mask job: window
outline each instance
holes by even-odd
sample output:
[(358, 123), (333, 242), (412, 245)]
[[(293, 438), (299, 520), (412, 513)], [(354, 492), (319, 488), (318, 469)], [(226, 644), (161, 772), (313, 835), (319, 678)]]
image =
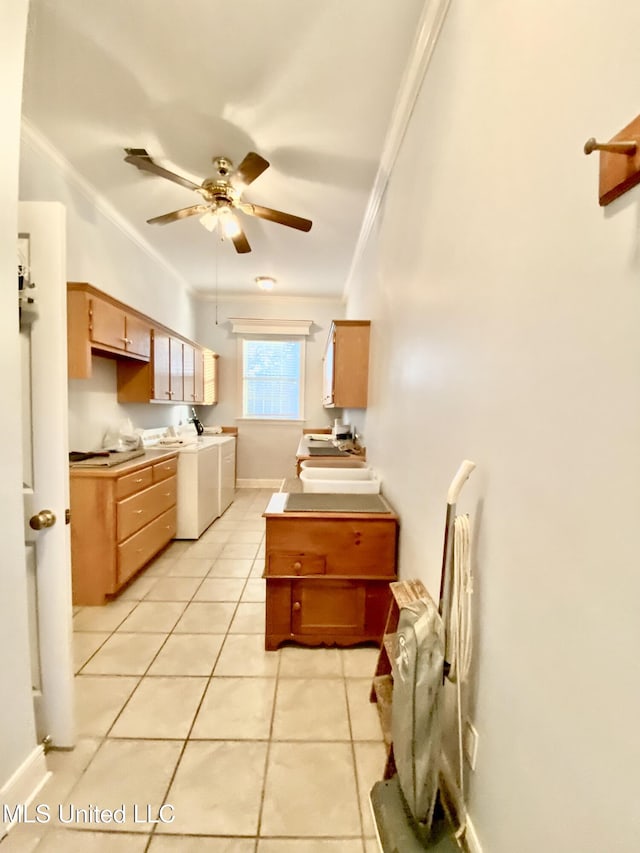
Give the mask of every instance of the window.
[(303, 379), (304, 339), (281, 338), (243, 338), (241, 342), (242, 352), (242, 418), (268, 419), (298, 420), (303, 418)]

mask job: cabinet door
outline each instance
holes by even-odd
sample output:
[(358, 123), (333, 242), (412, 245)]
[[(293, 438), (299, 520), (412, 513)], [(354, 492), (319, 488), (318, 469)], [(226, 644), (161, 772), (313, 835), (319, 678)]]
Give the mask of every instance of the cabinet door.
[(335, 347), (336, 337), (335, 328), (332, 326), (325, 350), (323, 361), (323, 406), (329, 407), (334, 405), (335, 366)]
[(170, 358), (170, 336), (164, 332), (158, 330), (154, 330), (153, 337), (153, 399), (158, 400), (171, 400), (171, 387), (170, 382), (171, 374), (170, 369), (171, 365)]
[(335, 320), (332, 324), (325, 352), (323, 370), (323, 403), (324, 407), (357, 408), (364, 408), (367, 404), (370, 321)]
[(183, 354), (184, 345), (182, 341), (172, 337), (170, 340), (170, 397), (173, 402), (185, 401), (185, 396)]
[(202, 349), (198, 347), (194, 349), (194, 402), (199, 403), (203, 403), (205, 398), (204, 395), (204, 354)]
[(218, 402), (218, 355), (209, 350), (204, 350), (203, 357), (204, 383), (204, 404), (209, 405), (214, 404)]
[(125, 314), (125, 321), (126, 352), (148, 359), (150, 358), (151, 335), (151, 329), (148, 323), (131, 314)]
[(124, 351), (126, 342), (125, 321), (125, 312), (107, 302), (97, 299), (90, 299), (90, 338), (92, 343)]
[(292, 581), (292, 610), (291, 625), (293, 634), (328, 635), (332, 637), (338, 635), (351, 635), (363, 633), (366, 621), (366, 588), (364, 584), (347, 580), (339, 581), (330, 581), (324, 580)]
[(183, 342), (183, 372), (184, 394), (184, 401), (192, 403), (196, 401), (195, 386), (195, 350), (193, 346)]

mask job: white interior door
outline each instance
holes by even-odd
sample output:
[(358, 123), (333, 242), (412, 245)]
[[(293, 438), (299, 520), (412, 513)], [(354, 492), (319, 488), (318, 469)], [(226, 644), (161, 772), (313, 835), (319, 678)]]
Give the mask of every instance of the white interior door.
[(52, 202), (20, 202), (18, 217), (19, 228), (18, 243), (19, 262), (25, 265), (25, 284), (34, 286), (23, 290), (21, 318), (23, 460), (23, 492), (25, 508), (25, 548), (29, 607), (32, 683), (38, 740), (48, 739), (54, 747), (71, 747), (74, 743), (70, 539), (66, 511), (69, 506), (67, 409), (65, 211), (62, 205)]

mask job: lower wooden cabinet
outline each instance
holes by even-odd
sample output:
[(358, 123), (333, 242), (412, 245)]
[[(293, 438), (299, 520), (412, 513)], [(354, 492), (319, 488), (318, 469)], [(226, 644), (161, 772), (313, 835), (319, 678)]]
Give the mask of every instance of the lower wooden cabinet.
[(389, 583), (396, 579), (398, 519), (390, 508), (388, 513), (329, 513), (272, 511), (272, 501), (265, 512), (266, 526), (265, 578), (266, 582), (266, 619), (265, 648), (271, 651), (287, 640), (309, 645), (351, 645), (362, 642), (381, 642), (390, 598)]
[(72, 468), (70, 473), (71, 549), (73, 605), (100, 605), (113, 595), (174, 537), (176, 531), (177, 453), (149, 454), (113, 468)]
[(337, 645), (346, 646), (368, 641), (379, 643), (384, 631), (385, 621), (389, 600), (389, 580), (378, 580), (330, 579), (314, 575), (314, 579), (294, 580), (282, 578), (267, 578), (265, 648), (272, 651), (288, 639), (307, 645)]

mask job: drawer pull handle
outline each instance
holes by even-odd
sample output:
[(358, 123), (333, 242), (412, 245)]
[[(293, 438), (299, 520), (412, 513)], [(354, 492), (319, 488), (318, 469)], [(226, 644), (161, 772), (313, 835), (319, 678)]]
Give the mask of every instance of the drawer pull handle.
[(141, 514), (145, 511), (142, 509), (140, 509), (136, 511), (135, 514)]
[(143, 482), (143, 478), (138, 478), (133, 481), (136, 483), (141, 483)]
[(297, 611), (296, 612), (301, 610), (301, 603), (297, 601), (293, 603), (293, 611)]
[(165, 498), (166, 497), (170, 497), (171, 496), (171, 492), (166, 492), (168, 493), (164, 493)]
[(294, 570), (296, 571), (300, 571), (302, 567), (302, 563), (299, 561), (295, 561), (293, 565)]

